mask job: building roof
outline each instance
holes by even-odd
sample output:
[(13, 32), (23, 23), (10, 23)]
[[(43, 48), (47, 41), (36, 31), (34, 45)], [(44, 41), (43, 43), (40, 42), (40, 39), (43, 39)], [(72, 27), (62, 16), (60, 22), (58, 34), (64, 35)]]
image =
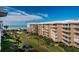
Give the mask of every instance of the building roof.
[(68, 23), (66, 24), (71, 23), (79, 23), (79, 19), (77, 20), (67, 20), (61, 21), (57, 21), (45, 22), (33, 23), (28, 23), (31, 24), (58, 24), (56, 23), (60, 24), (58, 23), (62, 24), (64, 24)]

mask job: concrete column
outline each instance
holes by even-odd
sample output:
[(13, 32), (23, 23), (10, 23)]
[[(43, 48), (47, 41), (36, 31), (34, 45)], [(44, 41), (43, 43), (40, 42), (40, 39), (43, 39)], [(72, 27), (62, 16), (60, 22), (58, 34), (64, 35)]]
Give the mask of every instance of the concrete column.
[(62, 24), (57, 24), (57, 42), (61, 42), (62, 40)]
[(75, 42), (74, 41), (74, 35), (75, 35), (73, 26), (75, 25), (71, 24), (71, 32), (70, 30), (71, 34), (71, 42), (70, 46), (74, 46)]

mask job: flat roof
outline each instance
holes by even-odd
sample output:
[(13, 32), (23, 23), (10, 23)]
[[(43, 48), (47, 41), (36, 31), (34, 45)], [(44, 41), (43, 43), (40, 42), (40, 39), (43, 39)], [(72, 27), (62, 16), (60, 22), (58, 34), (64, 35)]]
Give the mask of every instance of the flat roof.
[(74, 23), (79, 23), (79, 19), (77, 20), (69, 20), (59, 21), (55, 21), (45, 22), (33, 23), (28, 23), (31, 24), (63, 24)]

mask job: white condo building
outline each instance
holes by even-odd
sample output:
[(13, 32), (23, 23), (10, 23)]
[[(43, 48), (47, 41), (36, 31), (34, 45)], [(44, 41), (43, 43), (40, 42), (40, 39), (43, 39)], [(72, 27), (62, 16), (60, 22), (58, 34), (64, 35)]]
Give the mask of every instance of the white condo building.
[[(29, 30), (36, 31), (37, 29), (38, 33), (38, 35), (46, 36), (47, 37), (52, 38), (53, 41), (58, 42), (62, 42), (69, 46), (74, 46), (78, 48), (79, 48), (79, 20), (67, 20), (63, 21), (59, 21), (47, 22), (42, 22), (37, 24), (37, 22), (35, 26), (35, 24), (31, 24), (31, 29)], [(36, 25), (38, 25), (38, 30), (36, 27)]]

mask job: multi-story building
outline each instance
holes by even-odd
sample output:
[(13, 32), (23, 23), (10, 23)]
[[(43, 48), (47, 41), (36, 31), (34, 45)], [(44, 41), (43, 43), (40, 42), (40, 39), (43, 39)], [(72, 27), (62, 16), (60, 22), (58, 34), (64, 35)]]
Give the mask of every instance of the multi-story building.
[(71, 21), (64, 23), (63, 24), (62, 28), (63, 26), (63, 38), (62, 38), (64, 43), (70, 46), (74, 46), (79, 47), (79, 31), (78, 33), (79, 29), (79, 20), (74, 21), (76, 20), (72, 21)]
[(38, 35), (42, 35), (43, 37), (43, 24), (38, 24)]
[[(45, 23), (47, 22), (40, 23), (39, 22), (38, 27), (37, 31), (38, 29), (38, 34), (44, 36), (51, 38), (52, 38), (53, 41), (58, 42), (62, 42), (69, 46), (74, 46), (79, 48), (79, 20), (69, 20), (71, 21), (66, 20), (66, 21), (63, 22), (63, 21), (49, 22)], [(34, 26), (33, 27), (37, 25), (34, 24), (30, 24)], [(34, 30), (35, 30), (35, 29), (34, 28)]]
[(31, 32), (37, 34), (38, 32), (38, 24), (31, 24), (30, 26)]
[(61, 42), (62, 38), (62, 27), (61, 29), (62, 25), (61, 23), (54, 23), (56, 24), (52, 24), (51, 31), (51, 37), (53, 40), (53, 41), (57, 42)]
[(44, 36), (45, 36), (50, 38), (50, 31), (51, 25), (49, 24), (39, 24), (38, 27), (39, 31), (38, 29), (38, 34)]

